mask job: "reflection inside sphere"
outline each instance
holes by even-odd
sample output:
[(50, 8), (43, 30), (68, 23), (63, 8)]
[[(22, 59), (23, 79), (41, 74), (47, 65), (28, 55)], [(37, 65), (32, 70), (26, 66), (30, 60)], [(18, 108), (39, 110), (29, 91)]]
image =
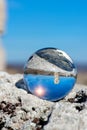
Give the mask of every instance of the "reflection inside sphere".
[(35, 95), (43, 99), (49, 100), (51, 101), (55, 101), (60, 99), (66, 96), (72, 89), (76, 81), (77, 73), (76, 67), (75, 66), (72, 60), (64, 51), (56, 49), (57, 48), (45, 48), (37, 51), (29, 58), (25, 65), (24, 72), (24, 81), (28, 90)]

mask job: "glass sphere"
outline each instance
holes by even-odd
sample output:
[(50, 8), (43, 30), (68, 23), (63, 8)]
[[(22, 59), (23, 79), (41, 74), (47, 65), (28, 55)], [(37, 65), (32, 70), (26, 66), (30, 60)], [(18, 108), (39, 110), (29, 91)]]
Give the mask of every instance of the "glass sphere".
[(26, 85), (26, 89), (33, 94), (43, 99), (47, 100), (54, 101), (64, 98), (72, 89), (76, 81), (77, 74), (77, 70), (72, 60), (64, 51), (54, 48), (44, 48), (37, 51), (30, 57), (25, 65), (24, 70), (24, 81)]

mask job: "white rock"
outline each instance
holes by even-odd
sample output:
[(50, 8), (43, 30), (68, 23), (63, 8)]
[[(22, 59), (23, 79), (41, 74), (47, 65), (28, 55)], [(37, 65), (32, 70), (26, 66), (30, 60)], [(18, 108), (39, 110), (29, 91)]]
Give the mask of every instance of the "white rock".
[[(24, 85), (23, 80), (21, 80), (23, 77), (24, 76), (19, 74), (13, 75), (8, 74), (5, 72), (0, 72), (0, 129), (2, 130), (6, 130), (10, 129), (15, 130), (38, 130), (36, 129), (45, 130), (87, 130), (87, 86), (77, 84), (71, 92), (70, 94), (65, 97), (65, 99), (61, 100), (58, 102), (52, 102), (40, 99), (37, 97), (31, 94), (26, 92), (24, 89), (25, 88)], [(79, 93), (77, 92), (80, 91)]]

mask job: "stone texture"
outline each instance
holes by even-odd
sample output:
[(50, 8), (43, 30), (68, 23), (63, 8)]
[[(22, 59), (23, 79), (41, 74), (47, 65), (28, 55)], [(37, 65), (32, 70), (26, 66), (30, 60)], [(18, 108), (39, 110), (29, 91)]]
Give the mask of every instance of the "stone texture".
[(23, 76), (19, 74), (11, 75), (5, 72), (0, 72), (0, 130), (87, 130), (87, 86), (76, 84), (76, 85), (70, 94), (62, 100), (55, 102), (51, 102), (40, 99), (37, 97), (25, 91), (25, 86), (23, 80)]
[(72, 92), (64, 99), (60, 101), (55, 103), (51, 116), (51, 117), (48, 124), (45, 126), (44, 130), (87, 130), (87, 86), (79, 85), (77, 84), (74, 88)]
[[(15, 75), (10, 75), (4, 72), (0, 72), (0, 129), (4, 129), (9, 130), (9, 129), (14, 130), (30, 130), (42, 129), (44, 122), (45, 124), (48, 120), (49, 115), (51, 114), (52, 108), (54, 103), (46, 101), (44, 101), (35, 96), (31, 95), (33, 94), (28, 94), (24, 89), (23, 91), (23, 86), (24, 86), (23, 81), (20, 79), (23, 78), (22, 75), (17, 74)], [(18, 89), (21, 88), (22, 88), (22, 89)]]

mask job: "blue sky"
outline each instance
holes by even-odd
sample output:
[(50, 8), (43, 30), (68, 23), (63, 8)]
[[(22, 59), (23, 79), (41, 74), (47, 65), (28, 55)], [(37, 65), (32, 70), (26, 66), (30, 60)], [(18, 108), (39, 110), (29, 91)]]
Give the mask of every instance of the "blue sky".
[(25, 62), (31, 54), (37, 50), (42, 48), (45, 47), (55, 47), (63, 50), (69, 54), (75, 62), (86, 62), (87, 64), (87, 1), (85, 0), (7, 0), (7, 13), (8, 17), (6, 25), (6, 32), (4, 38), (4, 46), (6, 50), (7, 56), (7, 61), (10, 62)]

